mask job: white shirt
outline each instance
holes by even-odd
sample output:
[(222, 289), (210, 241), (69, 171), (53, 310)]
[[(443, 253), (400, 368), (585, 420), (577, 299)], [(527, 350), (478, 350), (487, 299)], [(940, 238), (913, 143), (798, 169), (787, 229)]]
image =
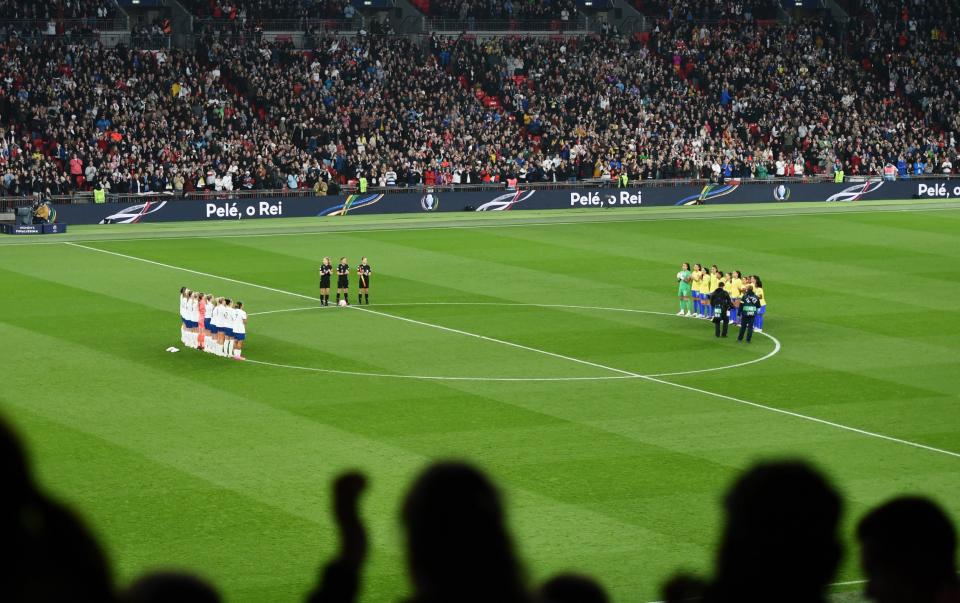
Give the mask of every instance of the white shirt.
[(235, 333), (245, 333), (245, 322), (247, 318), (247, 313), (242, 309), (234, 309), (233, 312), (234, 324), (233, 329)]
[(186, 299), (182, 294), (179, 300), (180, 310), (180, 314), (182, 318), (187, 318), (186, 303)]
[(223, 326), (223, 306), (219, 304), (214, 307), (212, 317), (212, 324), (219, 327)]

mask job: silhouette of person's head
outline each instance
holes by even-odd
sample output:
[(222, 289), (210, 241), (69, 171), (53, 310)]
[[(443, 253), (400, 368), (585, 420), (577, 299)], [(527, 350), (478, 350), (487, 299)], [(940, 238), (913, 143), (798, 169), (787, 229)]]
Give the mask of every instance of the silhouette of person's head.
[(857, 535), (862, 547), (861, 559), (864, 572), (868, 580), (866, 588), (866, 596), (879, 603), (933, 603), (939, 601), (960, 601), (960, 590), (956, 573), (956, 532), (950, 520), (936, 504), (921, 497), (901, 497), (890, 501), (870, 512), (858, 525)]
[(219, 603), (220, 597), (216, 590), (209, 584), (200, 578), (190, 574), (176, 571), (160, 571), (147, 574), (134, 581), (124, 592), (121, 598), (121, 603)]
[(561, 574), (551, 578), (540, 587), (538, 594), (538, 603), (608, 603), (608, 597), (602, 586), (595, 580), (588, 576), (573, 574)]
[(742, 603), (777, 600), (786, 603), (820, 602), (835, 573), (843, 550), (837, 532), (842, 506), (840, 496), (821, 474), (801, 461), (782, 461), (757, 464), (739, 478), (725, 499), (726, 524), (716, 566), (716, 575), (706, 597), (711, 601), (735, 601)]
[(64, 506), (48, 499), (37, 487), (31, 476), (26, 455), (14, 431), (0, 419), (0, 474), (4, 494), (0, 498), (0, 532), (2, 536), (3, 560), (0, 564), (0, 581), (3, 601), (53, 602), (64, 601), (109, 601), (113, 599), (112, 582), (106, 558), (95, 540), (80, 520)]
[(495, 601), (509, 603), (527, 600), (521, 569), (505, 524), (505, 518), (499, 494), (487, 477), (475, 468), (459, 462), (441, 462), (428, 467), (416, 480), (404, 503), (403, 516), (407, 539), (408, 559), (414, 590), (413, 600), (422, 603), (457, 601), (462, 603)]

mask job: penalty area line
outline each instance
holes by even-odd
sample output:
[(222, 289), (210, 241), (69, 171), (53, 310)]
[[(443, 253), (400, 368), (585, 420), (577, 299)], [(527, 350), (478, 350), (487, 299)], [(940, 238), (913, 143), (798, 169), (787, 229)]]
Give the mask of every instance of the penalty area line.
[[(953, 457), (960, 458), (960, 453), (878, 433), (795, 412), (742, 399), (731, 396), (628, 371), (605, 365), (511, 342), (439, 325), (355, 306), (348, 306), (353, 310), (367, 313), (492, 342), (584, 365), (602, 369), (622, 375), (657, 383), (767, 411), (808, 421), (857, 434)], [(316, 298), (298, 293), (164, 263), (72, 242), (64, 242), (63, 244), (130, 260), (234, 283), (314, 301), (320, 301)]]

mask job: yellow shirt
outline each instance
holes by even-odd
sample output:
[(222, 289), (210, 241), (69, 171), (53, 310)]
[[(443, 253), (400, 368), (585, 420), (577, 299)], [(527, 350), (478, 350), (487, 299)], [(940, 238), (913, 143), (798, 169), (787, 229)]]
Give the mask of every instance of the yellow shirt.
[(709, 293), (709, 285), (710, 281), (709, 274), (705, 271), (701, 271), (701, 280), (698, 289), (699, 293)]
[(742, 279), (734, 278), (730, 280), (729, 294), (733, 298), (741, 297), (742, 291)]
[(763, 288), (761, 287), (754, 286), (754, 292), (760, 299), (760, 306), (762, 307), (766, 306), (766, 301)]
[(710, 284), (709, 291), (711, 292), (717, 289), (720, 279), (718, 275), (714, 273), (710, 273)]
[(702, 276), (702, 272), (694, 270), (691, 274), (692, 279), (691, 284), (692, 290), (699, 292)]

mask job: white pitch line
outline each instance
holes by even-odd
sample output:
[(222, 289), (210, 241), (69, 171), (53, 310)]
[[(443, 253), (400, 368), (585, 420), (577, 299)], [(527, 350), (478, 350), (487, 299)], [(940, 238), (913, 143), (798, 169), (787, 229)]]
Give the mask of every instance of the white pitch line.
[(79, 239), (72, 241), (33, 241), (18, 243), (0, 243), (0, 247), (14, 247), (28, 245), (54, 245), (58, 244), (168, 240), (250, 238), (292, 236), (308, 236), (324, 234), (353, 234), (379, 232), (424, 231), (442, 229), (466, 229), (503, 228), (531, 226), (563, 226), (612, 223), (610, 224), (666, 220), (674, 221), (697, 220), (743, 219), (777, 217), (825, 216), (853, 214), (882, 213), (914, 213), (944, 211), (958, 211), (959, 207), (924, 207), (910, 208), (881, 206), (861, 209), (824, 210), (814, 209), (821, 206), (812, 206), (810, 210), (804, 207), (799, 212), (773, 212), (761, 214), (733, 215), (665, 215), (659, 212), (655, 215), (610, 219), (592, 219), (574, 221), (564, 220), (532, 221), (497, 224), (475, 224), (392, 227), (378, 228), (374, 223), (368, 228), (342, 229), (331, 229), (312, 231), (265, 233), (185, 235), (181, 236), (125, 237), (90, 239)]
[(602, 381), (631, 379), (635, 377), (625, 375), (588, 377), (498, 377), (438, 376), (427, 376), (338, 370), (285, 364), (254, 360), (247, 358), (245, 362), (274, 367), (313, 372), (342, 375), (415, 380), (455, 381), (480, 382), (556, 382), (579, 381)]
[(349, 306), (355, 310), (362, 311), (402, 321), (477, 338), (585, 365), (603, 369), (620, 374), (675, 387), (690, 391), (781, 414), (810, 421), (859, 434), (960, 458), (960, 453), (934, 447), (886, 435), (775, 407), (745, 400), (724, 394), (663, 380), (652, 376), (643, 375), (597, 363), (514, 343), (443, 326), (355, 306)]
[(119, 257), (142, 262), (174, 270), (181, 271), (243, 285), (278, 293), (294, 296), (319, 302), (319, 299), (306, 295), (274, 288), (227, 277), (221, 276), (186, 268), (171, 265), (156, 261), (89, 246), (74, 242), (64, 242), (63, 244), (81, 248), (106, 254)]
[[(399, 303), (372, 304), (375, 307), (439, 306), (486, 306), (509, 307), (528, 307), (558, 309), (577, 309), (599, 311), (608, 311), (645, 314), (673, 317), (677, 317), (673, 313), (635, 309), (576, 305), (499, 302), (407, 302)], [(767, 360), (780, 352), (782, 345), (778, 339), (768, 333), (758, 333), (774, 342), (774, 349), (763, 356), (739, 363), (708, 368), (662, 373), (647, 374), (642, 377), (655, 377), (680, 376), (727, 370), (755, 364)], [(250, 313), (249, 316), (294, 312), (320, 309), (324, 306), (303, 307)], [(296, 368), (304, 370), (314, 370), (310, 367), (286, 366), (283, 368)], [(497, 381), (499, 378), (471, 378), (471, 380), (486, 380)], [(515, 379), (521, 381), (527, 380), (531, 381), (544, 380), (540, 378)], [(370, 376), (385, 376), (371, 373)], [(428, 380), (431, 377), (419, 377)]]
[[(850, 581), (835, 582), (830, 584), (827, 586), (831, 588), (839, 587), (866, 584), (868, 580), (854, 580)], [(664, 601), (651, 601), (650, 603), (667, 603)], [(841, 593), (833, 593), (836, 594), (843, 594)]]
[[(443, 326), (398, 316), (382, 312), (351, 306), (354, 310), (361, 311), (449, 332), (502, 344), (508, 346), (607, 370), (608, 371), (682, 389), (760, 409), (813, 422), (854, 433), (953, 457), (960, 458), (960, 453), (857, 428), (815, 417), (762, 404), (711, 391), (671, 382), (650, 376), (646, 376), (616, 368), (539, 349)], [(297, 293), (230, 278), (154, 261), (139, 257), (68, 242), (66, 244), (127, 259), (146, 263), (170, 269), (177, 270), (284, 294), (316, 301), (316, 298)]]

